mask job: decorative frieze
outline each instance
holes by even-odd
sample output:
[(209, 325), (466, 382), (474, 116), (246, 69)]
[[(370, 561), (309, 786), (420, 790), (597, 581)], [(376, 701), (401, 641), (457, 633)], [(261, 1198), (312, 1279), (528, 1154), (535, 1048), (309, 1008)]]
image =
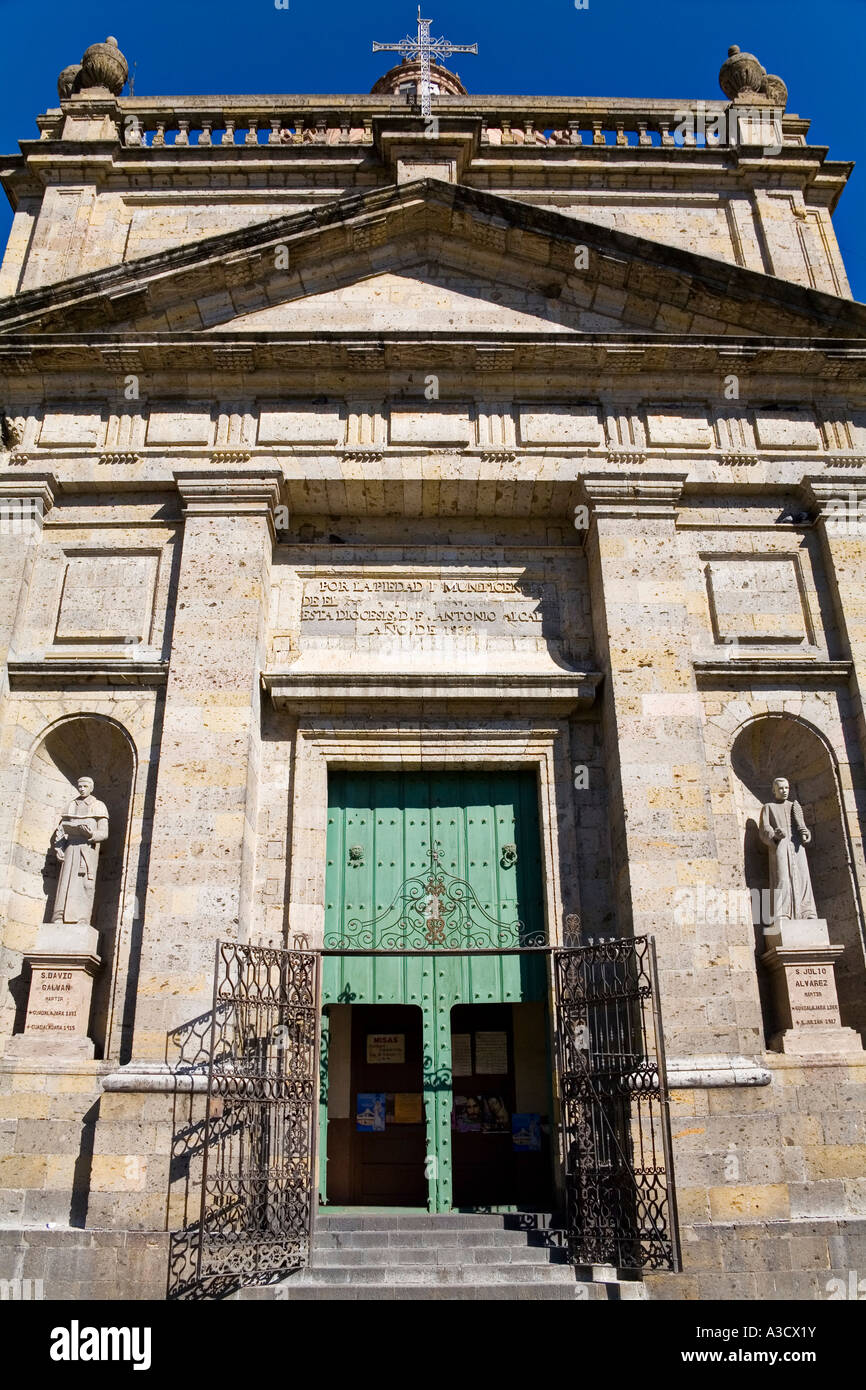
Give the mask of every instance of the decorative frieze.
[(101, 466), (118, 467), (123, 467), (135, 465), (141, 461), (141, 455), (136, 452), (127, 451), (125, 452), (104, 452), (99, 455), (98, 461)]

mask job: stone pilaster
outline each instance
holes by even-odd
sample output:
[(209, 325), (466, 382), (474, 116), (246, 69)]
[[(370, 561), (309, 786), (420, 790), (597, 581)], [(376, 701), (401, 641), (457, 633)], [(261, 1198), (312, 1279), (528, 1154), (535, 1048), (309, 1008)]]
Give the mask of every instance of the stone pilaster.
[[(0, 481), (0, 664), (5, 664), (13, 639), (16, 620), (26, 598), (32, 566), (41, 536), (44, 517), (53, 506), (57, 485), (52, 475), (44, 473), (15, 477), (7, 473)], [(7, 689), (4, 671), (3, 690)]]
[(256, 811), (260, 753), (260, 672), (263, 666), (274, 529), (274, 511), (279, 501), (280, 477), (277, 471), (252, 474), (203, 473), (176, 475), (185, 521), (161, 746), (145, 913), (134, 1052), (137, 1060), (164, 1060), (167, 1034), (210, 1010), (215, 942), (220, 939), (244, 939), (249, 932), (256, 834)]
[(589, 523), (587, 543), (596, 649), (605, 677), (604, 704), (606, 762), (611, 807), (615, 809), (612, 830), (619, 932), (656, 935), (669, 1052), (687, 1055), (737, 1050), (736, 1015), (729, 991), (724, 1011), (708, 1011), (724, 982), (698, 978), (698, 923), (679, 920), (678, 895), (684, 888), (717, 883), (718, 863), (708, 795), (700, 703), (693, 671), (686, 586), (677, 550), (676, 511), (686, 474), (669, 472), (583, 478), (583, 488)]
[[(53, 505), (57, 485), (52, 474), (42, 473), (16, 477), (7, 473), (0, 478), (0, 726), (2, 726), (9, 688), (6, 661), (15, 644), (16, 627), (24, 611), (34, 564), (42, 533), (44, 517)], [(14, 749), (12, 760), (5, 758), (0, 774), (0, 884), (5, 883), (7, 863), (13, 851), (15, 823), (20, 794), (20, 770), (26, 744), (17, 744), (17, 730), (7, 726), (4, 739), (5, 747)], [(5, 975), (7, 969), (17, 970), (20, 957), (0, 945), (0, 975)], [(0, 893), (0, 907), (5, 918), (5, 904)]]
[(839, 630), (853, 665), (852, 690), (858, 739), (866, 761), (866, 711), (863, 706), (866, 687), (866, 556), (866, 473), (828, 474), (804, 477), (802, 485), (807, 500), (814, 511), (820, 535), (829, 586), (832, 593)]

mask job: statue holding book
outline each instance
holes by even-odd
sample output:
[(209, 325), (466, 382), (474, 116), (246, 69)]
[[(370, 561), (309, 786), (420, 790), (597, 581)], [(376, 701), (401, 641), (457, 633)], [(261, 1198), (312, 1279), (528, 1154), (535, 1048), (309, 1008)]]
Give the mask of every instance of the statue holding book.
[(55, 852), (61, 865), (52, 918), (52, 923), (91, 925), (92, 921), (100, 846), (108, 838), (109, 824), (107, 807), (93, 795), (94, 783), (92, 778), (83, 775), (77, 782), (78, 795), (61, 818), (53, 837)]

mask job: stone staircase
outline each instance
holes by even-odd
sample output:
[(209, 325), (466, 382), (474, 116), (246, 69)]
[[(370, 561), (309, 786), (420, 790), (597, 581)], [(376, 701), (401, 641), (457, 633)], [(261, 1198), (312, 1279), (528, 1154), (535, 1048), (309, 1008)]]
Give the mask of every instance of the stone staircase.
[(640, 1281), (619, 1279), (614, 1269), (604, 1266), (574, 1268), (567, 1261), (563, 1230), (551, 1214), (403, 1214), (366, 1212), (357, 1214), (322, 1214), (317, 1217), (310, 1267), (275, 1284), (245, 1288), (233, 1296), (240, 1300), (543, 1300), (574, 1301), (647, 1298), (646, 1286)]

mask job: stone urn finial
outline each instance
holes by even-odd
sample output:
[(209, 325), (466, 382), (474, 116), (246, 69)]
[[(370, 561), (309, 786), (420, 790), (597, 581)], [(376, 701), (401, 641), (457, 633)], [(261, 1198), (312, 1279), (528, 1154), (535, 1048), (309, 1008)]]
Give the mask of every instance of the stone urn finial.
[(59, 75), (57, 82), (58, 98), (62, 101), (72, 96), (78, 88), (81, 66), (80, 64), (73, 64), (64, 68)]
[(116, 38), (110, 36), (102, 43), (96, 43), (87, 48), (82, 58), (80, 75), (78, 79), (78, 90), (93, 87), (105, 87), (115, 96), (120, 94), (128, 77), (128, 63), (118, 46)]
[(728, 55), (719, 72), (719, 84), (724, 94), (733, 102), (742, 102), (746, 104), (771, 104), (785, 109), (788, 94), (785, 83), (777, 76), (768, 74), (755, 55), (741, 51), (737, 45), (732, 45), (728, 51)]

